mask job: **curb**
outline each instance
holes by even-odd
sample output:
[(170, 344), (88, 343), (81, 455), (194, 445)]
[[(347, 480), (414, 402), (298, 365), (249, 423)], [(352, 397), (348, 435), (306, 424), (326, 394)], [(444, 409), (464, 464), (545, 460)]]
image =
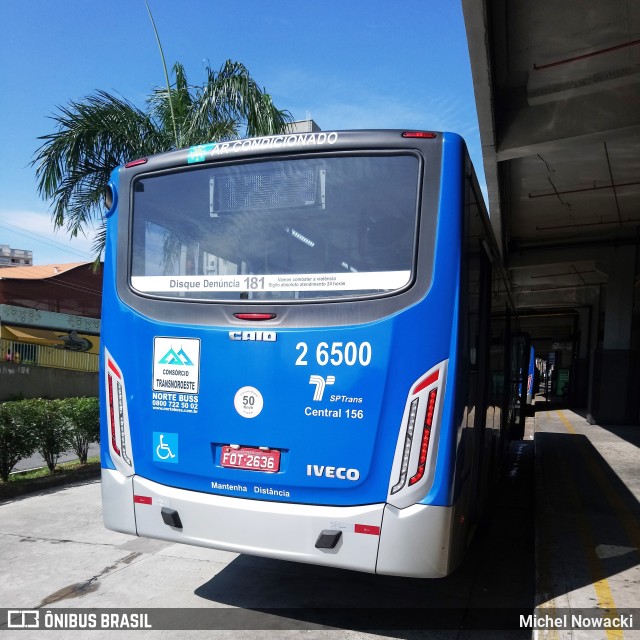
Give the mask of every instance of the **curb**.
[(72, 471), (56, 471), (52, 475), (34, 479), (0, 484), (0, 502), (42, 491), (52, 488), (58, 487), (88, 480), (100, 479), (100, 462), (93, 462)]

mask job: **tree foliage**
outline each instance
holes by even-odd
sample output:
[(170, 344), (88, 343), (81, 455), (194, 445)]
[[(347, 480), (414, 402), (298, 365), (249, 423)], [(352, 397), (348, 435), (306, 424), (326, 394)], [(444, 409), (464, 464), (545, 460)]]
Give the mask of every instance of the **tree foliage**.
[(19, 461), (32, 455), (36, 449), (35, 436), (35, 430), (32, 423), (21, 419), (21, 409), (24, 404), (20, 401), (0, 403), (0, 477), (4, 482), (8, 481), (10, 473)]
[(283, 133), (292, 119), (290, 114), (275, 107), (269, 94), (260, 88), (242, 64), (229, 60), (217, 71), (206, 68), (206, 81), (200, 86), (189, 85), (183, 65), (176, 63), (173, 68), (175, 83), (169, 88), (156, 88), (146, 102), (146, 109), (140, 109), (126, 99), (101, 90), (80, 101), (72, 101), (52, 116), (57, 130), (39, 138), (43, 141), (33, 157), (40, 196), (52, 201), (52, 218), (56, 228), (65, 227), (73, 238), (92, 225), (98, 228), (94, 248), (99, 258), (104, 248), (103, 195), (112, 170), (130, 160), (174, 149), (245, 136), (257, 136)]
[(89, 445), (94, 442), (99, 442), (100, 437), (99, 420), (99, 404), (97, 398), (79, 397), (66, 399), (62, 402), (61, 411), (70, 428), (70, 440), (71, 446), (82, 464), (86, 464), (88, 455)]
[(49, 400), (37, 398), (22, 401), (23, 405), (21, 419), (35, 430), (36, 451), (41, 455), (50, 471), (54, 470), (61, 455), (68, 450), (71, 444), (71, 429), (62, 411), (63, 400)]
[(73, 450), (82, 464), (86, 464), (89, 445), (94, 442), (99, 442), (99, 400), (94, 397), (73, 397), (54, 400), (36, 398), (0, 403), (0, 478), (6, 482), (12, 470), (19, 461), (32, 455), (37, 451), (44, 459), (50, 471), (54, 470), (61, 454)]

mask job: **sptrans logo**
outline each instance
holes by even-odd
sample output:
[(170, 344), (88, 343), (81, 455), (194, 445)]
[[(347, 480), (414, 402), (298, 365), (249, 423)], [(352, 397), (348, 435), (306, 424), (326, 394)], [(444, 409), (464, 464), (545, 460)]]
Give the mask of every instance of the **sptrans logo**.
[(309, 380), (309, 384), (315, 386), (315, 389), (313, 399), (315, 401), (322, 401), (325, 389), (327, 385), (333, 385), (335, 382), (335, 376), (331, 375), (324, 378), (318, 375), (311, 375)]
[(153, 378), (152, 387), (154, 391), (186, 391), (193, 394), (199, 394), (200, 353), (200, 340), (196, 338), (164, 337), (155, 337), (153, 355)]

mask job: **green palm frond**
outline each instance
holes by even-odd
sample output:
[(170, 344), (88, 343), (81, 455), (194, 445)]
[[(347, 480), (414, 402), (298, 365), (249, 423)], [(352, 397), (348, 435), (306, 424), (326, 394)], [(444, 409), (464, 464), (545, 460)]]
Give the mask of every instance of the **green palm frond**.
[(270, 96), (261, 90), (244, 65), (228, 60), (217, 73), (207, 67), (207, 80), (194, 101), (194, 109), (190, 122), (191, 127), (196, 130), (205, 131), (212, 123), (223, 122), (237, 122), (237, 130), (228, 138), (236, 138), (241, 135), (256, 136), (281, 133), (292, 120), (290, 113), (276, 109), (271, 100)]
[(100, 260), (106, 244), (106, 222), (103, 221), (97, 229), (93, 242), (92, 249), (96, 257), (92, 266), (93, 270), (97, 272), (99, 270)]
[(51, 117), (57, 123), (57, 132), (39, 138), (44, 141), (37, 151), (32, 162), (36, 167), (36, 176), (40, 195), (53, 201), (53, 220), (56, 227), (66, 226), (73, 237), (91, 220), (100, 216), (101, 200), (111, 172), (114, 168), (132, 158), (163, 150), (165, 144), (164, 137), (147, 114), (141, 111), (127, 101), (104, 92), (99, 92), (81, 102), (71, 102), (68, 106), (59, 108), (59, 113)]
[(180, 63), (176, 63), (173, 68), (176, 79), (175, 85), (169, 88), (156, 88), (147, 101), (154, 120), (160, 124), (163, 130), (171, 131), (175, 122), (175, 133), (180, 147), (188, 146), (189, 143), (184, 141), (184, 133), (188, 126), (189, 119), (193, 106), (192, 88), (188, 84), (184, 67)]
[(72, 101), (51, 117), (56, 126), (56, 132), (40, 137), (42, 144), (35, 152), (32, 163), (36, 168), (37, 187), (40, 195), (52, 202), (52, 218), (56, 228), (65, 227), (72, 237), (82, 232), (92, 223), (99, 227), (93, 249), (100, 255), (104, 248), (105, 233), (102, 225), (103, 209), (102, 198), (112, 170), (129, 160), (174, 149), (176, 138), (182, 147), (220, 140), (234, 139), (244, 135), (255, 136), (282, 133), (292, 120), (291, 113), (275, 108), (270, 96), (258, 86), (244, 65), (228, 60), (217, 73), (208, 68), (206, 82), (201, 86), (189, 86), (184, 66), (177, 62), (172, 69), (176, 81), (169, 87), (155, 89), (147, 101), (147, 110), (143, 111), (125, 99), (100, 90), (81, 101)]

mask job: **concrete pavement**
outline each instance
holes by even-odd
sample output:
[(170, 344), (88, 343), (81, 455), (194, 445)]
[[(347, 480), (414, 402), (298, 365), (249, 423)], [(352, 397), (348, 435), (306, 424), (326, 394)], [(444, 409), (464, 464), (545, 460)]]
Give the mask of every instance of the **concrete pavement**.
[[(194, 617), (220, 612), (231, 617), (231, 630), (219, 617), (211, 630), (175, 631), (171, 635), (182, 638), (241, 638), (264, 639), (299, 638), (302, 632), (307, 640), (388, 638), (523, 639), (531, 637), (528, 630), (473, 631), (474, 616), (508, 607), (532, 612), (534, 603), (532, 442), (515, 445), (512, 472), (506, 475), (490, 518), (479, 531), (463, 565), (445, 580), (417, 580), (379, 576), (259, 558), (132, 537), (103, 529), (98, 481), (61, 488), (0, 504), (0, 564), (4, 578), (0, 583), (0, 601), (5, 607), (65, 613), (78, 608), (151, 608), (170, 612), (186, 607)], [(358, 612), (367, 616), (395, 616), (401, 629), (363, 632), (348, 619)], [(62, 637), (59, 631), (7, 630), (0, 619), (0, 640), (24, 640)], [(114, 638), (167, 637), (167, 631), (91, 631), (90, 639)], [(454, 627), (428, 632), (403, 628), (417, 620), (417, 629), (428, 617), (435, 625), (454, 616)], [(259, 615), (264, 609), (277, 612), (269, 617), (269, 629), (249, 630), (246, 616)], [(338, 629), (323, 628), (318, 621)]]
[[(573, 615), (596, 610), (613, 619), (629, 612), (637, 617), (637, 630), (640, 626), (640, 426), (603, 426), (589, 424), (583, 415), (562, 407), (537, 403), (535, 417), (537, 614), (543, 616)], [(552, 639), (594, 638), (612, 640), (622, 638), (640, 638), (640, 631), (614, 630), (587, 631), (575, 630), (541, 630), (537, 637)]]

